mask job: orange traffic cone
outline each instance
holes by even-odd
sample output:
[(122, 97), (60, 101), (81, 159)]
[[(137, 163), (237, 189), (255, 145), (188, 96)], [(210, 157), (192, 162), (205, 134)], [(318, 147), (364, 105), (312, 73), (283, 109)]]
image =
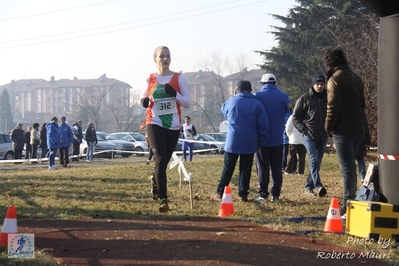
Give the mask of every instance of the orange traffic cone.
[(3, 246), (7, 246), (8, 244), (8, 234), (16, 234), (18, 233), (17, 226), (16, 211), (16, 207), (14, 206), (10, 206), (7, 211), (5, 219), (3, 225), (0, 238), (0, 245)]
[(234, 208), (232, 200), (231, 190), (230, 186), (225, 186), (225, 190), (223, 195), (221, 204), (219, 212), (219, 216), (223, 217), (227, 216), (235, 214), (234, 213)]
[(342, 221), (340, 215), (339, 207), (339, 203), (337, 198), (332, 198), (330, 207), (327, 216), (326, 222), (324, 227), (324, 231), (326, 232), (330, 232), (339, 233), (343, 232), (343, 226)]

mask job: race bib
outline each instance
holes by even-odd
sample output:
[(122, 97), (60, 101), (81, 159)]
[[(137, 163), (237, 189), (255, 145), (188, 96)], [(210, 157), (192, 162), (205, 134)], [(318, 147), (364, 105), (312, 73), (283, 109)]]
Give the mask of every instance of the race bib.
[(177, 106), (176, 99), (172, 97), (170, 98), (155, 99), (153, 109), (153, 113), (156, 115), (163, 115), (177, 113)]

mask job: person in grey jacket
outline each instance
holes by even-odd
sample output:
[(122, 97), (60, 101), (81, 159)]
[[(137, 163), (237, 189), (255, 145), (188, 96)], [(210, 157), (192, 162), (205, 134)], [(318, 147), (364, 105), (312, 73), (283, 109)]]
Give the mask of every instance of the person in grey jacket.
[(327, 132), (324, 128), (325, 118), (326, 120), (327, 98), (327, 92), (325, 89), (325, 78), (323, 75), (319, 75), (314, 78), (313, 85), (308, 92), (304, 94), (297, 100), (293, 114), (293, 119), (294, 125), (304, 136), (304, 144), (308, 154), (310, 171), (307, 177), (305, 188), (305, 194), (314, 195), (314, 190), (316, 190), (317, 195), (321, 197), (325, 196), (327, 192), (321, 181), (321, 178), (319, 173), (326, 146), (327, 138)]
[(239, 175), (239, 189), (238, 193), (242, 202), (248, 202), (249, 188), (253, 158), (259, 147), (265, 147), (268, 138), (269, 126), (269, 120), (263, 105), (257, 100), (251, 92), (252, 88), (250, 81), (240, 80), (236, 88), (237, 94), (233, 98), (225, 102), (221, 108), (221, 114), (228, 120), (228, 127), (225, 145), (224, 162), (223, 168), (218, 186), (217, 185), (216, 193), (211, 199), (216, 200), (220, 200), (223, 195), (225, 186), (229, 185), (238, 159), (240, 156)]
[(13, 143), (14, 155), (14, 159), (22, 159), (22, 153), (24, 146), (24, 131), (22, 128), (23, 124), (19, 123), (18, 123), (14, 129), (12, 131), (10, 135), (10, 137)]

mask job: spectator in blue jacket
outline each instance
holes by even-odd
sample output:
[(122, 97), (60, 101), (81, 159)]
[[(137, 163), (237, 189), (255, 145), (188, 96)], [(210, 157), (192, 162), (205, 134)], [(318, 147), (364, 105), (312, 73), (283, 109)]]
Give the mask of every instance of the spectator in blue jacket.
[(47, 149), (48, 147), (50, 153), (49, 158), (49, 165), (48, 170), (56, 170), (55, 162), (56, 152), (57, 154), (57, 149), (61, 147), (60, 142), (60, 136), (57, 117), (53, 117), (50, 124), (49, 122), (46, 127), (47, 127)]
[(239, 189), (238, 193), (242, 202), (248, 202), (249, 185), (254, 154), (258, 150), (258, 146), (261, 147), (265, 146), (267, 142), (269, 127), (269, 121), (265, 110), (261, 103), (257, 101), (252, 93), (252, 87), (249, 81), (242, 80), (238, 82), (236, 90), (237, 94), (231, 99), (225, 102), (221, 108), (221, 114), (227, 119), (228, 123), (227, 135), (225, 144), (224, 163), (219, 183), (217, 187), (216, 194), (211, 198), (214, 200), (220, 200), (224, 192), (224, 188), (229, 185), (239, 156), (240, 157), (239, 174)]
[(283, 136), (285, 128), (285, 118), (288, 111), (289, 105), (288, 95), (277, 88), (276, 83), (276, 78), (274, 74), (268, 73), (262, 76), (260, 83), (262, 85), (261, 90), (255, 93), (255, 98), (259, 100), (263, 105), (268, 116), (270, 128), (269, 131), (269, 137), (265, 147), (258, 151), (256, 155), (256, 161), (258, 174), (259, 190), (259, 197), (254, 200), (258, 202), (264, 202), (268, 200), (268, 188), (270, 176), (270, 168), (272, 175), (273, 183), (271, 188), (272, 202), (279, 202), (282, 184), (282, 169), (283, 147)]
[(61, 123), (59, 127), (60, 137), (61, 142), (60, 153), (60, 164), (64, 167), (68, 167), (69, 161), (69, 147), (73, 145), (74, 141), (72, 130), (70, 126), (66, 123), (66, 117), (62, 115), (61, 119)]

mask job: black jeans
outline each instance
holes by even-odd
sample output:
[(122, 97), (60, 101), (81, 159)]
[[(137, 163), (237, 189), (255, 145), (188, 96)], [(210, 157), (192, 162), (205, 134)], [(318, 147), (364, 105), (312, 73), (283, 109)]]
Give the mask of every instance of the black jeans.
[(42, 149), (41, 158), (46, 158), (49, 156), (46, 157), (47, 154), (48, 156), (48, 151), (50, 151), (46, 148), (48, 147), (42, 146), (41, 149)]
[(151, 147), (154, 153), (155, 161), (154, 174), (156, 185), (157, 185), (159, 198), (163, 199), (167, 199), (167, 181), (166, 172), (167, 166), (173, 153), (178, 140), (180, 134), (180, 130), (171, 130), (160, 127), (160, 126), (148, 124), (146, 127), (147, 133), (147, 137), (149, 141)]
[(30, 159), (32, 154), (32, 145), (27, 143), (26, 144), (26, 148), (25, 159)]
[(69, 155), (68, 153), (69, 147), (61, 147), (60, 149), (59, 147), (60, 157), (60, 164), (63, 166), (69, 164)]
[(259, 189), (259, 193), (260, 197), (267, 198), (269, 193), (268, 192), (268, 188), (270, 177), (270, 170), (271, 168), (273, 184), (272, 182), (271, 193), (272, 195), (278, 197), (280, 196), (282, 184), (282, 155), (283, 145), (272, 147), (264, 147), (257, 152), (256, 157), (256, 161), (258, 177)]
[(73, 155), (78, 157), (75, 158), (76, 157), (72, 158), (72, 161), (79, 161), (78, 156), (79, 156), (80, 152), (80, 143), (78, 141), (74, 141), (73, 146)]
[(23, 149), (14, 149), (14, 159), (22, 159), (22, 153)]
[(32, 149), (32, 157), (30, 158), (37, 158), (37, 151), (38, 145), (32, 144), (31, 143)]
[(240, 197), (244, 197), (248, 196), (249, 192), (249, 187), (252, 167), (254, 154), (237, 154), (226, 152), (224, 154), (224, 163), (222, 172), (216, 193), (223, 196), (225, 186), (228, 186), (230, 182), (235, 169), (236, 164), (239, 156), (240, 157), (239, 168), (239, 176), (238, 185), (239, 189), (238, 193)]

